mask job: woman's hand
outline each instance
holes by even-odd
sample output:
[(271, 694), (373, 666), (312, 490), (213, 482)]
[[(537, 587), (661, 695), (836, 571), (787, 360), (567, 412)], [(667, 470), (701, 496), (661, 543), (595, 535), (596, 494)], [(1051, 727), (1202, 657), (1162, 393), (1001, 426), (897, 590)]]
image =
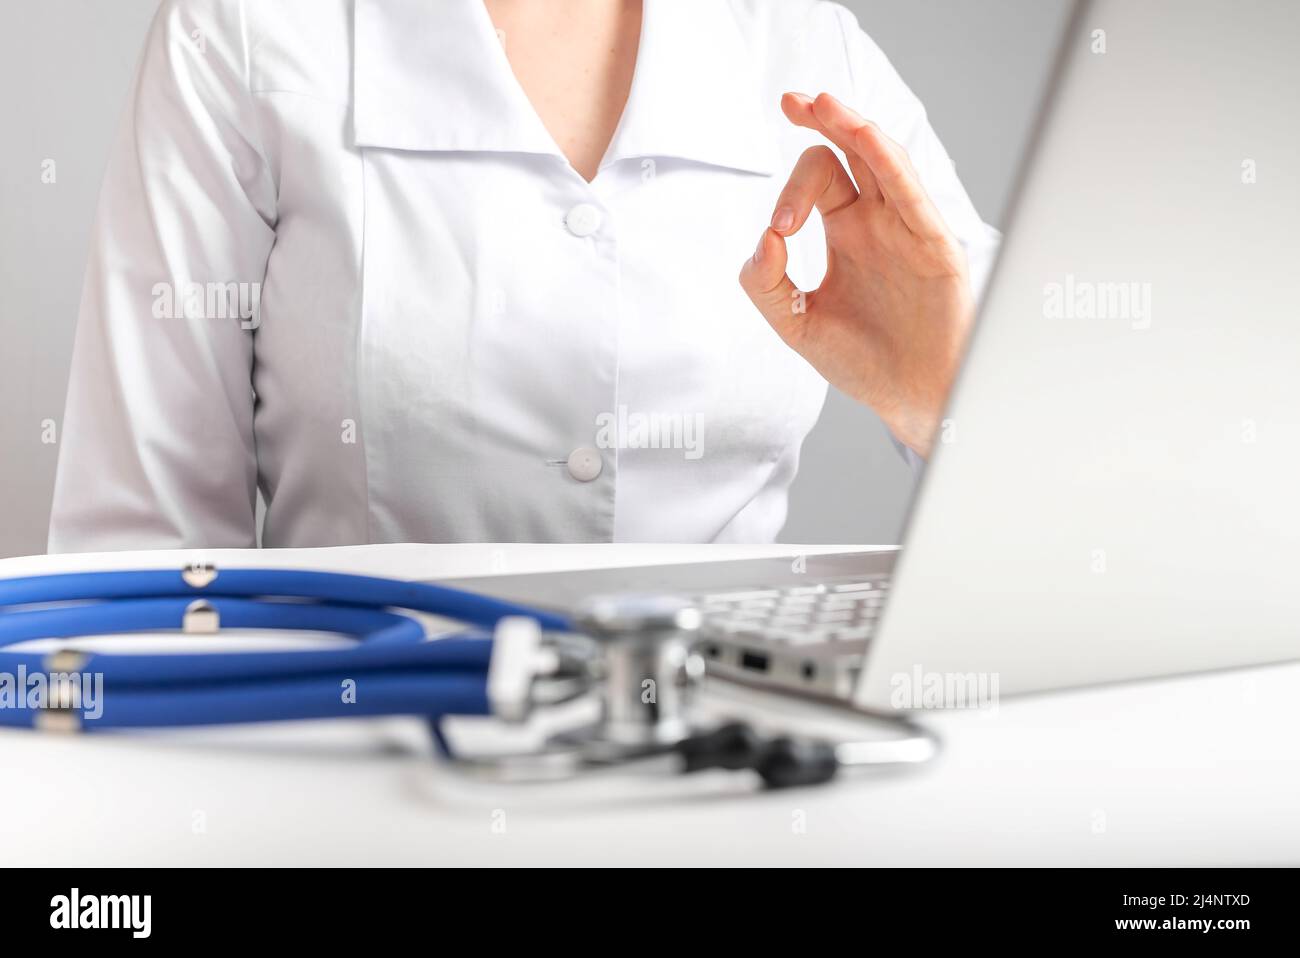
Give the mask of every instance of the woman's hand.
[[(814, 99), (788, 92), (781, 106), (792, 123), (820, 132), (846, 154), (852, 179), (829, 146), (813, 146), (801, 156), (777, 203), (770, 227), (762, 233), (755, 255), (741, 270), (740, 284), (779, 335), (837, 388), (874, 409), (899, 441), (928, 458), (973, 318), (973, 301), (964, 252), (923, 189), (904, 150), (870, 123), (826, 93)], [(802, 294), (786, 275), (787, 251), (785, 239), (801, 228), (815, 205), (823, 219), (827, 246), (827, 270), (820, 288)]]

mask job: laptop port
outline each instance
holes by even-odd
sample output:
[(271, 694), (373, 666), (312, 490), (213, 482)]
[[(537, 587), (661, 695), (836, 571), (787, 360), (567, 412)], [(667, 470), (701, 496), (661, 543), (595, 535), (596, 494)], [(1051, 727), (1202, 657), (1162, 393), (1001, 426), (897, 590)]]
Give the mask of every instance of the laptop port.
[(748, 651), (744, 651), (741, 656), (740, 664), (743, 668), (760, 672), (767, 672), (770, 664), (769, 655)]
[(816, 675), (816, 665), (811, 661), (805, 661), (801, 666), (800, 672), (803, 678), (807, 681), (812, 681)]

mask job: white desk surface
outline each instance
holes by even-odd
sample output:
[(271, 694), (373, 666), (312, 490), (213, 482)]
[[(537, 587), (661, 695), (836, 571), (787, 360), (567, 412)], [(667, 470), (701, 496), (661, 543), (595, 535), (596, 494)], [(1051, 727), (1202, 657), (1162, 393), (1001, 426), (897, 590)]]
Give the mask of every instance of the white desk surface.
[[(852, 777), (830, 787), (775, 793), (752, 792), (741, 777), (711, 774), (697, 779), (606, 779), (554, 785), (492, 786), (462, 780), (435, 764), (420, 722), (413, 720), (352, 721), (78, 738), (0, 730), (0, 865), (577, 864), (830, 864), (857, 865), (986, 864), (1178, 865), (1297, 864), (1300, 856), (1300, 663), (1004, 701), (995, 712), (939, 712), (926, 719), (945, 740), (942, 756), (924, 770)], [(199, 556), (225, 564), (309, 567), (419, 578), (835, 550), (831, 547), (439, 545), (392, 545), (311, 550), (158, 552), (0, 560), (0, 577), (89, 568), (176, 567)]]

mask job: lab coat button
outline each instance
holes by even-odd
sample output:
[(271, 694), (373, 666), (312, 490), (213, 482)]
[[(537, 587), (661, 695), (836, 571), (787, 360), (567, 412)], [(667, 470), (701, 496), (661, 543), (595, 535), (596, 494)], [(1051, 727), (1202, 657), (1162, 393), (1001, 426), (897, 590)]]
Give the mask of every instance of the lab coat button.
[(578, 481), (587, 482), (594, 480), (601, 473), (603, 464), (600, 454), (596, 449), (589, 447), (579, 447), (571, 452), (567, 460), (567, 469), (571, 476)]
[(588, 203), (579, 203), (569, 210), (565, 217), (565, 225), (572, 234), (578, 237), (586, 237), (596, 232), (601, 225), (602, 215), (599, 209)]

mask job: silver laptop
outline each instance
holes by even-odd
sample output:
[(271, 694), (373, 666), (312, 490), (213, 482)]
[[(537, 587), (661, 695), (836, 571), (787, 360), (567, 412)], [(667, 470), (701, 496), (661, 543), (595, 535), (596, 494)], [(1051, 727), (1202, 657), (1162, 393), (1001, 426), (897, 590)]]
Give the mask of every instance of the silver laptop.
[(1300, 123), (1300, 4), (1285, 0), (1229, 4), (1220, 0), (1098, 0), (1076, 7), (1020, 182), (1010, 228), (948, 416), (909, 519), (903, 551), (468, 579), (457, 584), (565, 610), (600, 592), (665, 591), (697, 597), (706, 614), (701, 649), (715, 674), (881, 709), (930, 704), (897, 691), (927, 677), (991, 677), (1000, 695), (1300, 658)]

